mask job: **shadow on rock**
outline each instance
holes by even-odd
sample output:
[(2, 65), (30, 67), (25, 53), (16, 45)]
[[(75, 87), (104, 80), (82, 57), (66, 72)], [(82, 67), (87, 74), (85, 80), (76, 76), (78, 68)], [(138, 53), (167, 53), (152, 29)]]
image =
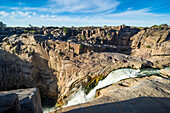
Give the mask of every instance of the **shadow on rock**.
[[(109, 103), (104, 104), (96, 105), (85, 107), (81, 106), (82, 108), (75, 109), (68, 111), (67, 112), (67, 108), (62, 109), (55, 112), (56, 113), (168, 113), (170, 110), (170, 98), (154, 97), (139, 97), (141, 98), (136, 98), (124, 101)], [(66, 109), (65, 111), (63, 110)]]

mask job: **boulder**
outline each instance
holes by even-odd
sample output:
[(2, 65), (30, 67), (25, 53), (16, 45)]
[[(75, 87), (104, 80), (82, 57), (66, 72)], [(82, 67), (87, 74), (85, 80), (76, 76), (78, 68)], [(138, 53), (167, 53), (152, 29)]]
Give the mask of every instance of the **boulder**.
[(8, 94), (4, 93), (0, 93), (0, 113), (18, 113), (20, 109), (20, 106), (17, 94), (13, 93), (10, 94), (6, 93)]
[[(17, 107), (13, 107), (13, 109), (15, 108), (16, 110), (16, 112), (1, 112), (4, 113), (42, 113), (41, 100), (39, 90), (36, 88), (32, 88), (28, 89), (23, 89), (8, 91), (1, 92), (0, 95), (12, 95), (14, 96), (15, 95), (15, 98), (13, 96), (13, 98), (11, 96), (11, 99), (9, 104), (10, 106), (10, 103), (13, 104), (11, 103), (13, 100), (14, 105)], [(0, 101), (5, 101), (5, 99), (4, 98), (0, 98)], [(20, 104), (21, 108), (22, 109), (18, 110), (20, 108), (18, 107)], [(17, 101), (19, 102), (17, 106)], [(14, 100), (16, 97), (16, 99), (15, 102)]]

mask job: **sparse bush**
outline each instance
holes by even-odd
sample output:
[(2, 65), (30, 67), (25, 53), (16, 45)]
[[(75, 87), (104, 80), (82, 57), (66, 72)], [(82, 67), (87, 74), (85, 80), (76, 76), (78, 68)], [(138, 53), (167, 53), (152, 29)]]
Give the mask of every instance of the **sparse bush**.
[(28, 30), (24, 30), (24, 33), (28, 33), (29, 31)]
[(90, 91), (91, 90), (96, 86), (97, 86), (97, 85), (99, 81), (104, 79), (105, 77), (101, 75), (99, 76), (98, 76), (92, 79), (84, 85), (85, 91), (85, 92), (87, 95)]
[(136, 29), (135, 25), (134, 27), (133, 25), (132, 29)]
[(17, 50), (15, 49), (14, 48), (13, 53), (17, 53)]
[(63, 27), (63, 32), (65, 33), (69, 33), (69, 31), (70, 29), (66, 27)]
[(151, 46), (149, 45), (147, 45), (146, 48), (151, 48)]
[(31, 51), (28, 53), (28, 57), (32, 56), (34, 53), (35, 52)]
[(87, 39), (86, 38), (85, 35), (82, 35), (81, 38), (83, 41)]
[(149, 35), (144, 36), (147, 38), (148, 38)]
[(81, 43), (79, 48), (82, 49), (83, 47), (83, 45)]
[(161, 24), (158, 28), (160, 30), (162, 30)]
[(61, 51), (57, 54), (60, 56), (64, 55), (63, 54)]
[(7, 25), (0, 21), (0, 28), (5, 28)]
[(10, 42), (8, 40), (7, 45), (10, 45)]
[(29, 31), (30, 34), (35, 34), (37, 32), (34, 30)]
[(158, 27), (158, 25), (154, 25), (151, 27)]
[(73, 47), (69, 47), (69, 49), (75, 49)]
[(107, 37), (110, 38), (111, 36), (111, 34), (109, 33), (107, 33)]

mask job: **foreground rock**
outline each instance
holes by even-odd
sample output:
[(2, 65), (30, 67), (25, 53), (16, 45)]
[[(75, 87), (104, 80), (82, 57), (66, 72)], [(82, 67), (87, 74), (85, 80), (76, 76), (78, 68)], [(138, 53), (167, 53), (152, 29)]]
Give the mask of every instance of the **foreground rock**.
[(17, 94), (9, 94), (3, 93), (5, 94), (1, 93), (0, 94), (0, 113), (18, 113), (20, 109), (19, 101), (18, 98)]
[(136, 78), (124, 80), (110, 86), (106, 88), (100, 89), (96, 93), (98, 97), (94, 100), (90, 102), (82, 104), (72, 106), (60, 109), (52, 113), (103, 113), (137, 113), (160, 113), (160, 112), (164, 113), (168, 113), (170, 110), (170, 80), (168, 79), (156, 76), (149, 76), (151, 77)]
[[(14, 90), (10, 91), (0, 92), (0, 100), (2, 103), (0, 105), (1, 106), (0, 109), (0, 113), (42, 113), (41, 101), (40, 96), (39, 90), (35, 88), (29, 88), (31, 89), (26, 89)], [(3, 95), (5, 96), (2, 96)]]

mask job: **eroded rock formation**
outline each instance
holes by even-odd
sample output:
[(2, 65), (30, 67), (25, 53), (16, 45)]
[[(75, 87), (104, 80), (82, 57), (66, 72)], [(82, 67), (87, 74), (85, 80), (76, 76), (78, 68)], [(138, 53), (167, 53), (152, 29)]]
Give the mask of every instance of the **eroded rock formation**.
[(63, 28), (42, 28), (40, 33), (32, 35), (28, 34), (2, 35), (0, 41), (0, 83), (0, 90), (5, 90), (22, 88), (37, 87), (39, 88), (42, 95), (52, 97), (63, 103), (67, 101), (67, 97), (73, 92), (76, 91), (79, 86), (91, 80), (91, 79), (100, 75), (106, 76), (110, 72), (115, 69), (128, 67), (133, 68), (153, 67), (162, 68), (170, 65), (169, 47), (170, 43), (169, 41), (170, 37), (169, 33), (170, 31), (169, 27), (165, 26), (161, 27), (161, 29), (151, 28), (141, 30), (127, 26), (121, 26), (114, 28), (93, 28), (70, 28), (66, 30)]

